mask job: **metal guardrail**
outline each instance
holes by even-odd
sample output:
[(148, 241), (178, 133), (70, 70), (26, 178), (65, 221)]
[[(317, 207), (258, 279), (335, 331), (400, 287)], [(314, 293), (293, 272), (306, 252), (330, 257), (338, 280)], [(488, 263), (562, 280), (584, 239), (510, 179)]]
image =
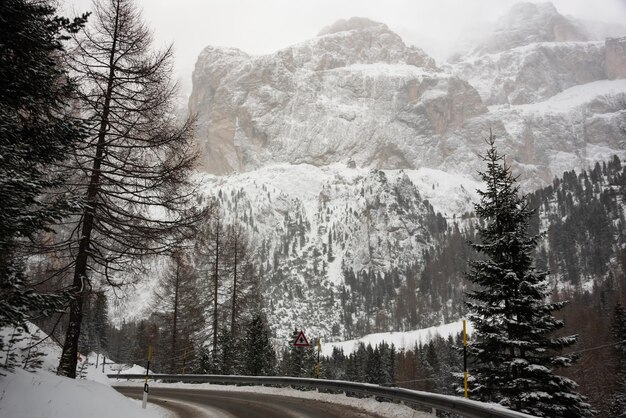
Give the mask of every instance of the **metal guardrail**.
[[(457, 397), (394, 387), (387, 387), (371, 384), (332, 380), (302, 378), (275, 376), (250, 376), (216, 375), (176, 374), (149, 374), (147, 379), (195, 383), (234, 384), (257, 385), (288, 386), (304, 387), (314, 389), (322, 389), (352, 393), (389, 399), (398, 402), (404, 402), (451, 413), (470, 418), (529, 418), (531, 415), (505, 409), (499, 406)], [(107, 374), (110, 379), (139, 380), (145, 379), (145, 374), (120, 374)]]

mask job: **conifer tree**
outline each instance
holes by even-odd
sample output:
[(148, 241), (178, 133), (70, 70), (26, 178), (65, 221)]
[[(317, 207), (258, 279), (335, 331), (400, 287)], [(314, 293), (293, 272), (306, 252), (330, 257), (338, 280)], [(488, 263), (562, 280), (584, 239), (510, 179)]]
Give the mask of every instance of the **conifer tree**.
[(478, 289), (467, 293), (470, 320), (474, 323), (476, 340), (470, 345), (469, 352), (474, 362), (474, 370), (470, 371), (474, 378), (470, 393), (472, 397), (485, 401), (497, 402), (506, 407), (534, 415), (556, 417), (589, 416), (593, 411), (581, 396), (575, 392), (576, 383), (555, 373), (555, 368), (570, 366), (572, 357), (559, 354), (560, 350), (575, 343), (576, 336), (554, 337), (553, 333), (564, 325), (551, 314), (562, 308), (565, 303), (551, 303), (546, 300), (550, 293), (546, 272), (535, 269), (532, 255), (540, 236), (529, 236), (528, 225), (533, 212), (519, 192), (516, 180), (495, 147), (495, 137), (490, 133), (487, 152), (483, 159), (488, 167), (480, 174), (486, 189), (479, 190), (480, 202), (475, 205), (476, 214), (485, 222), (478, 229), (481, 242), (472, 243), (473, 248), (485, 257), (471, 261), (467, 277)]
[(276, 355), (270, 341), (270, 333), (269, 328), (263, 314), (258, 311), (253, 317), (246, 328), (246, 332), (242, 342), (243, 348), (239, 351), (243, 353), (243, 368), (242, 373), (248, 375), (274, 375), (276, 364)]
[(49, 227), (80, 208), (78, 199), (71, 195), (66, 195), (63, 179), (52, 168), (66, 157), (85, 136), (85, 127), (82, 121), (73, 117), (70, 105), (75, 97), (76, 85), (61, 64), (61, 58), (66, 54), (64, 43), (70, 33), (76, 32), (85, 22), (86, 16), (71, 21), (55, 15), (56, 11), (51, 2), (27, 0), (5, 0), (0, 3), (0, 197), (0, 309), (0, 327), (11, 325), (24, 327), (30, 315), (40, 313), (47, 314), (62, 307), (67, 301), (67, 294), (42, 294), (30, 287), (24, 272), (22, 244), (42, 231), (53, 231)]
[(214, 353), (215, 358), (214, 373), (226, 375), (234, 374), (236, 370), (237, 357), (236, 346), (236, 342), (231, 333), (227, 328), (221, 328), (218, 333), (217, 344), (217, 349)]

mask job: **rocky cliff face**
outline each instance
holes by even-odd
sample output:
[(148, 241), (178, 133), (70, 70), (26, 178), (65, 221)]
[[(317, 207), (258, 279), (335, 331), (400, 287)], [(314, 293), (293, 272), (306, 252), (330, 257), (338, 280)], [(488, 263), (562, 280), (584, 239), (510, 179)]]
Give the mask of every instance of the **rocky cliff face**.
[(516, 47), (496, 53), (472, 54), (451, 67), (451, 71), (461, 78), (466, 80), (479, 91), (482, 98), (487, 105), (503, 104), (507, 103), (515, 105), (533, 103), (545, 100), (567, 88), (607, 78), (605, 66), (605, 49), (604, 42), (540, 42)]
[[(600, 102), (619, 103), (625, 89), (620, 82), (594, 93), (595, 83), (624, 73), (622, 41), (589, 41), (581, 24), (559, 14), (551, 4), (533, 4), (521, 3), (501, 19), (494, 35), (458, 62), (440, 67), (421, 50), (408, 46), (384, 24), (361, 18), (339, 21), (321, 31), (318, 37), (266, 56), (250, 56), (236, 49), (207, 47), (199, 57), (194, 73), (190, 109), (200, 117), (197, 137), (203, 151), (201, 170), (216, 174), (249, 171), (277, 163), (308, 164), (322, 166), (351, 159), (360, 167), (391, 169), (430, 167), (456, 173), (475, 175), (481, 163), (476, 157), (484, 147), (482, 140), (492, 128), (502, 140), (502, 148), (523, 174), (522, 181), (528, 188), (547, 183), (564, 168), (586, 167), (597, 158), (607, 158), (614, 152), (622, 153), (626, 133), (618, 128), (622, 114), (615, 106), (596, 106)], [(543, 103), (562, 93), (568, 97), (584, 90), (583, 102), (564, 102), (557, 98), (558, 106), (540, 106), (531, 111), (522, 106)], [(600, 144), (592, 150), (587, 149), (591, 144)]]
[(612, 38), (606, 40), (606, 66), (607, 78), (613, 80), (613, 79), (626, 78), (626, 37), (622, 37), (620, 38)]
[(395, 168), (422, 166), (427, 159), (420, 146), (436, 147), (436, 138), (461, 129), (468, 120), (487, 111), (476, 91), (467, 82), (437, 69), (433, 60), (420, 50), (406, 46), (399, 37), (384, 25), (365, 20), (352, 20), (331, 26), (317, 38), (267, 56), (249, 57), (241, 51), (208, 47), (199, 57), (194, 74), (194, 86), (189, 108), (200, 116), (199, 140), (205, 152), (202, 168), (213, 173), (251, 170), (272, 163), (287, 162), (323, 165), (353, 157), (359, 165)]

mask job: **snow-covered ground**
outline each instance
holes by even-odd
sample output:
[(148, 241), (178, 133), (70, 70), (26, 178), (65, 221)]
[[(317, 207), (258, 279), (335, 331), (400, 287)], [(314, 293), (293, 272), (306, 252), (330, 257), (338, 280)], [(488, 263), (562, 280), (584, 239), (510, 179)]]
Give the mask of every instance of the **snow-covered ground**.
[[(169, 416), (168, 411), (151, 404), (147, 410), (142, 409), (140, 401), (132, 400), (120, 394), (111, 387), (108, 378), (102, 373), (101, 368), (96, 369), (94, 365), (89, 364), (96, 356), (84, 365), (85, 379), (73, 379), (57, 376), (55, 372), (62, 349), (54, 341), (46, 340), (38, 346), (43, 355), (41, 368), (33, 372), (24, 370), (21, 366), (28, 353), (28, 346), (33, 343), (29, 337), (9, 347), (17, 356), (17, 365), (14, 372), (8, 372), (4, 369), (0, 369), (0, 395), (0, 418), (116, 418), (125, 417), (148, 418), (161, 418)], [(7, 352), (7, 340), (13, 333), (13, 329), (0, 329), (5, 345), (0, 356), (0, 364), (4, 364)], [(29, 328), (37, 337), (44, 337), (44, 333), (32, 324)], [(110, 364), (105, 372), (114, 372), (116, 365)], [(85, 356), (82, 363), (87, 360)]]
[[(411, 349), (417, 344), (425, 344), (438, 335), (444, 338), (455, 335), (462, 332), (462, 321), (455, 322), (418, 330), (403, 332), (393, 332), (369, 334), (363, 337), (358, 339), (339, 342), (330, 342), (322, 344), (322, 355), (331, 357), (334, 347), (341, 348), (346, 356), (351, 353), (357, 348), (360, 343), (371, 344), (373, 347), (383, 342), (394, 345), (397, 349)], [(473, 327), (471, 323), (467, 321), (467, 334), (473, 333)]]
[(46, 370), (39, 370), (33, 373), (17, 368), (14, 373), (9, 373), (5, 376), (0, 377), (0, 417), (7, 418), (116, 418), (125, 417), (146, 418), (167, 417), (168, 412), (151, 404), (147, 410), (142, 409), (140, 401), (131, 400), (120, 394), (107, 385), (89, 380), (76, 380), (58, 376)]

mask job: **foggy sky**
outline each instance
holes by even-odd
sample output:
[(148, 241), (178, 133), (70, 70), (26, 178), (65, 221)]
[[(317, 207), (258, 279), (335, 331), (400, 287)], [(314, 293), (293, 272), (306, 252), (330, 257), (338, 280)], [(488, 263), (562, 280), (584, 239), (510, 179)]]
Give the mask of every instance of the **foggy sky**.
[[(385, 23), (402, 37), (405, 43), (422, 48), (438, 61), (444, 59), (462, 44), (486, 31), (497, 18), (508, 11), (517, 0), (309, 0), (138, 0), (145, 20), (154, 31), (158, 46), (174, 43), (176, 58), (175, 71), (184, 92), (188, 94), (191, 84), (191, 73), (198, 55), (206, 45), (235, 47), (251, 54), (266, 54), (313, 37), (324, 27), (339, 19), (360, 16)], [(560, 13), (582, 19), (624, 24), (626, 20), (626, 0), (554, 0), (553, 2)], [(91, 9), (91, 0), (59, 0), (65, 9), (82, 12)]]

